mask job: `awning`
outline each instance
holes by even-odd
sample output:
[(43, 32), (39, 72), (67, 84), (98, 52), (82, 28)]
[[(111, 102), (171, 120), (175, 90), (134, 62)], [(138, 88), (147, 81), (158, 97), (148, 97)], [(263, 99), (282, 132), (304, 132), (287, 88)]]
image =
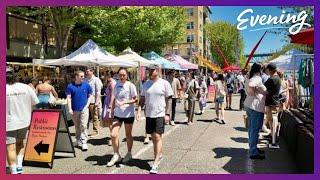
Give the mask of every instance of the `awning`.
[(162, 66), (160, 67), (164, 69), (169, 69), (180, 70), (181, 68), (178, 64), (171, 62), (164, 58), (160, 56), (156, 53), (152, 51), (151, 52), (143, 54), (144, 57), (149, 60), (154, 61)]
[(198, 65), (191, 63), (188, 61), (182, 58), (181, 56), (172, 54), (166, 54), (164, 57), (170, 61), (176, 63), (180, 65), (181, 69), (189, 70), (190, 69), (198, 69)]
[(198, 60), (199, 61), (201, 62), (207, 67), (211, 70), (216, 72), (220, 72), (222, 71), (221, 68), (214, 64), (208, 60), (204, 58), (198, 54), (195, 55)]
[(314, 43), (314, 28), (311, 28), (303, 30), (298, 33), (294, 35), (289, 35), (289, 36), (291, 39), (291, 43), (303, 44), (308, 45), (313, 45)]

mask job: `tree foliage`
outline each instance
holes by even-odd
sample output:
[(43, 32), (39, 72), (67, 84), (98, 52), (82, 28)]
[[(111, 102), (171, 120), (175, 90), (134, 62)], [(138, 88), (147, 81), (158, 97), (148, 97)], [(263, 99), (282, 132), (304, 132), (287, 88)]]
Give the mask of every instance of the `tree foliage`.
[(83, 37), (91, 38), (103, 46), (110, 49), (111, 48), (117, 52), (121, 51), (130, 46), (136, 52), (141, 53), (153, 50), (160, 53), (166, 44), (170, 44), (181, 38), (186, 19), (184, 8), (172, 7), (98, 7), (96, 8), (87, 8), (83, 18), (82, 25), (90, 28), (94, 32), (93, 33), (80, 32)]
[(224, 64), (224, 62), (223, 58), (220, 55), (215, 47), (217, 45), (220, 49), (228, 61), (229, 65), (237, 63), (236, 62), (236, 46), (238, 46), (238, 53), (239, 65), (243, 66), (245, 63), (245, 59), (243, 55), (243, 51), (244, 47), (243, 39), (240, 33), (237, 29), (235, 25), (229, 24), (231, 23), (220, 21), (219, 21), (205, 25), (205, 31), (211, 43), (211, 50), (213, 58), (222, 68)]
[[(310, 24), (313, 28), (314, 24), (314, 6), (279, 6), (281, 7), (277, 7), (285, 12), (287, 14), (291, 14), (291, 15), (295, 14), (296, 15), (300, 13), (302, 11), (306, 11), (307, 16), (308, 15), (305, 22), (306, 23)], [(287, 42), (291, 39), (286, 35), (290, 34), (288, 33), (288, 29), (284, 28), (280, 28), (282, 29), (277, 29), (269, 30), (268, 32), (280, 35), (283, 37), (282, 40), (282, 41)], [(294, 24), (293, 22), (289, 22), (291, 23), (283, 24), (283, 26), (288, 27), (288, 28)], [(306, 28), (305, 26), (304, 28)]]
[(116, 53), (121, 51), (128, 47), (140, 53), (151, 51), (161, 52), (165, 45), (173, 43), (183, 36), (183, 28), (185, 27), (186, 17), (184, 8), (178, 7), (118, 7), (75, 7), (18, 7), (8, 8), (7, 11), (16, 14), (21, 15), (41, 21), (45, 25), (52, 25), (56, 36), (57, 46), (60, 56), (64, 56), (67, 50), (67, 45), (70, 38), (71, 31), (84, 39), (92, 39), (107, 50), (111, 52)]

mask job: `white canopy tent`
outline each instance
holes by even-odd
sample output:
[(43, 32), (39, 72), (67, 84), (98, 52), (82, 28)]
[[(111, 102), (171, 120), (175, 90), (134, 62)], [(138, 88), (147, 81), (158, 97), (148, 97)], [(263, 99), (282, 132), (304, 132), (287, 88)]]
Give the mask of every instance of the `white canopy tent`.
[[(139, 67), (137, 75), (139, 76), (137, 78), (139, 83), (141, 80), (140, 74), (142, 65), (144, 67), (150, 67), (155, 65), (160, 67), (162, 65), (154, 61), (151, 61), (141, 56), (135, 52), (129, 47), (128, 47), (119, 54), (118, 58), (125, 60), (128, 60), (133, 62), (138, 63)], [(140, 89), (140, 83), (137, 84), (138, 89)], [(138, 91), (138, 94), (140, 94), (140, 91)]]
[(135, 52), (129, 47), (128, 48), (124, 50), (119, 54), (118, 58), (125, 60), (128, 60), (139, 64), (139, 66), (149, 67), (153, 65), (159, 65), (159, 66), (161, 65), (156, 62), (152, 61), (146, 59)]
[(294, 49), (287, 51), (284, 55), (280, 55), (280, 56), (268, 62), (270, 63), (274, 63), (277, 67), (279, 69), (285, 71), (298, 71), (299, 69), (300, 64), (304, 59), (309, 57), (313, 57), (313, 55), (311, 54), (306, 54), (303, 52), (296, 49)]
[(36, 65), (55, 65), (62, 66), (60, 65), (67, 66), (108, 66), (129, 67), (137, 67), (138, 63), (126, 60), (121, 59), (115, 56), (104, 50), (100, 47), (94, 42), (90, 39), (85, 43), (78, 49), (72, 53), (64, 57), (57, 59), (33, 59), (33, 64)]

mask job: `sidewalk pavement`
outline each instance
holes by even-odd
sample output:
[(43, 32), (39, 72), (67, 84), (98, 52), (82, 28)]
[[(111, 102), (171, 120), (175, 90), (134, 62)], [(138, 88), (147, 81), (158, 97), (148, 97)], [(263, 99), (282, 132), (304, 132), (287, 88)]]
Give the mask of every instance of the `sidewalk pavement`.
[[(280, 149), (271, 149), (267, 148), (267, 142), (263, 140), (259, 143), (259, 147), (266, 151), (266, 160), (250, 160), (248, 156), (248, 135), (247, 130), (244, 126), (243, 116), (245, 111), (238, 111), (239, 95), (234, 95), (232, 105), (233, 110), (225, 112), (225, 125), (219, 123), (214, 121), (215, 115), (214, 104), (210, 104), (203, 115), (195, 115), (194, 124), (189, 126), (185, 122), (185, 115), (183, 111), (183, 103), (177, 104), (176, 126), (167, 125), (165, 130), (163, 148), (163, 156), (164, 158), (159, 167), (159, 173), (168, 174), (202, 174), (206, 173), (217, 174), (228, 174), (261, 173), (265, 174), (274, 173), (297, 173), (295, 164), (292, 158), (288, 152), (285, 143), (280, 140)], [(56, 153), (53, 169), (48, 168), (24, 166), (24, 172), (27, 174), (148, 174), (153, 161), (153, 146), (151, 142), (147, 145), (143, 145), (145, 120), (134, 123), (133, 132), (134, 141), (132, 153), (133, 155), (133, 160), (127, 164), (111, 167), (106, 167), (107, 162), (111, 159), (113, 152), (112, 147), (107, 145), (107, 141), (109, 133), (106, 127), (100, 130), (100, 135), (88, 141), (89, 150), (86, 153), (76, 148), (76, 159), (72, 155)], [(124, 127), (122, 127), (120, 135), (120, 154), (124, 157), (127, 151), (125, 140)], [(74, 142), (74, 129), (73, 125), (70, 129)], [(198, 109), (198, 105), (196, 105), (196, 113)]]

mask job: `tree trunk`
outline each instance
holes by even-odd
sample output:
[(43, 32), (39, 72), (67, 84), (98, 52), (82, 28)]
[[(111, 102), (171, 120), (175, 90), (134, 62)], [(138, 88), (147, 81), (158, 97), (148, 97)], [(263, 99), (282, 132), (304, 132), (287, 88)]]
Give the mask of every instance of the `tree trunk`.
[(67, 48), (70, 35), (71, 35), (71, 30), (72, 30), (74, 26), (72, 25), (70, 25), (67, 30), (66, 34), (65, 34), (63, 43), (62, 52), (62, 56), (65, 56), (67, 52)]
[(56, 36), (56, 46), (59, 57), (63, 57), (66, 56), (67, 50), (68, 41), (72, 30), (74, 26), (74, 24), (66, 25), (61, 24), (61, 23), (65, 17), (64, 18), (65, 14), (63, 12), (56, 8), (51, 8), (50, 11), (51, 21), (56, 31), (55, 38)]

